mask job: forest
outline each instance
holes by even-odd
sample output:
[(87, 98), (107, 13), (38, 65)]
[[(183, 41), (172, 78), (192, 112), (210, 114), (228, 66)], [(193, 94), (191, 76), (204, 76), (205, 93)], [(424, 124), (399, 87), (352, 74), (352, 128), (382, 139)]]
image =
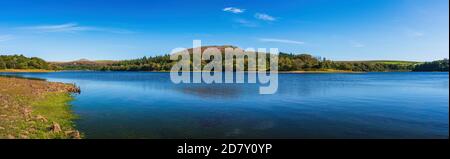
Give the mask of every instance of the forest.
[[(449, 64), (448, 59), (419, 63), (420, 62), (397, 61), (333, 61), (325, 58), (317, 57), (307, 54), (279, 53), (279, 71), (344, 71), (367, 72), (379, 72), (408, 71), (424, 72), (432, 71), (449, 72)], [(115, 61), (95, 61), (83, 60), (68, 62), (56, 62), (50, 63), (36, 57), (29, 58), (22, 55), (0, 55), (0, 69), (35, 69), (58, 70), (86, 70), (109, 71), (169, 71), (176, 61), (170, 60), (170, 55), (164, 55), (127, 60)], [(245, 68), (243, 69), (247, 70), (248, 59), (244, 57)], [(209, 61), (202, 61), (202, 68), (207, 62)]]
[(36, 69), (53, 70), (58, 69), (57, 66), (52, 65), (40, 58), (34, 57), (29, 58), (22, 55), (0, 55), (0, 69)]
[(415, 67), (414, 67), (412, 71), (421, 72), (437, 71), (444, 72), (448, 72), (449, 70), (449, 60), (447, 59), (443, 59), (445, 60), (439, 60), (431, 62), (426, 62), (422, 64), (418, 65)]
[[(317, 57), (307, 54), (302, 54), (280, 53), (279, 56), (279, 71), (334, 71), (332, 70), (363, 72), (373, 72), (412, 71), (448, 71), (448, 59), (422, 63), (418, 62), (400, 61), (336, 61), (328, 60), (325, 58)], [(107, 64), (103, 63), (84, 65), (79, 65), (79, 63), (72, 65), (60, 65), (64, 69), (80, 70), (83, 69), (109, 71), (169, 71), (175, 62), (170, 60), (170, 55), (163, 55), (161, 56), (146, 57), (135, 59), (118, 61)], [(244, 59), (246, 70), (247, 70), (248, 59)], [(202, 68), (207, 62), (209, 61), (202, 61)]]

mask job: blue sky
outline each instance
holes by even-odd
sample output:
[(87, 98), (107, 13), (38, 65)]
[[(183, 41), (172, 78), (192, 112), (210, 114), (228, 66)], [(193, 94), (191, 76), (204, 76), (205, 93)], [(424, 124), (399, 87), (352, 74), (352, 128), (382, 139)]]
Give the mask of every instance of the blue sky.
[(202, 40), (203, 45), (234, 45), (244, 48), (279, 48), (281, 52), (307, 53), (335, 60), (381, 60), (385, 59), (425, 61), (448, 58), (449, 54), (449, 0), (443, 0), (245, 0), (194, 0), (190, 1), (180, 0), (149, 1), (139, 0), (55, 0), (0, 0), (0, 54), (23, 54), (27, 56), (38, 56), (50, 61), (67, 61), (85, 58), (94, 60), (105, 59), (126, 59), (165, 54), (178, 47), (192, 47), (192, 40), (197, 39)]

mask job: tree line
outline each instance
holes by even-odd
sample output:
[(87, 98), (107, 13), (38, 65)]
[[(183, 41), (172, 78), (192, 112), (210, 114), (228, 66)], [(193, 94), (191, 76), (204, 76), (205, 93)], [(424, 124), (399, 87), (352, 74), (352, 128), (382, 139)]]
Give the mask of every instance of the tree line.
[[(390, 61), (333, 61), (325, 58), (317, 57), (307, 54), (280, 53), (278, 67), (279, 71), (328, 71), (332, 70), (345, 71), (370, 72), (408, 71), (439, 71), (448, 72), (449, 68), (449, 64), (448, 59), (422, 63), (414, 62)], [(64, 63), (49, 63), (39, 58), (35, 57), (28, 58), (22, 55), (0, 55), (0, 69), (37, 69), (60, 70), (87, 70), (110, 71), (170, 71), (176, 61), (170, 60), (170, 55), (164, 55), (127, 60), (106, 62), (86, 61), (80, 61)], [(247, 70), (247, 65), (250, 59), (244, 58), (244, 69)], [(202, 61), (202, 67), (208, 63), (210, 61)], [(223, 64), (223, 68), (226, 68), (225, 64)], [(268, 64), (269, 59), (266, 59)], [(234, 63), (234, 67), (237, 67)]]
[(52, 65), (40, 58), (34, 57), (29, 58), (22, 55), (0, 55), (0, 69), (39, 69), (52, 70), (57, 69), (57, 67)]
[(415, 66), (415, 62), (399, 62), (377, 61), (332, 61), (325, 58), (318, 57), (314, 57), (308, 54), (294, 54), (280, 53), (279, 58), (279, 70), (282, 71), (300, 71), (298, 70), (307, 71), (335, 70), (349, 71), (366, 72), (377, 72), (400, 71), (411, 71)]
[[(279, 53), (279, 62), (278, 67), (279, 71), (328, 71), (332, 70), (345, 71), (368, 72), (378, 72), (407, 71), (448, 71), (448, 59), (441, 60), (423, 63), (399, 61), (333, 61), (325, 58), (317, 57), (307, 54)], [(161, 56), (145, 57), (136, 59), (119, 61), (106, 65), (94, 65), (90, 67), (92, 70), (113, 71), (170, 71), (172, 67), (177, 61), (170, 60), (170, 55), (159, 55)], [(70, 65), (62, 68), (75, 70), (82, 69), (86, 69), (87, 65)], [(246, 71), (250, 59), (244, 58), (244, 68)], [(202, 67), (209, 62), (210, 61), (202, 61)], [(225, 70), (225, 62), (223, 62), (223, 70)], [(191, 59), (191, 67), (192, 65), (192, 57)], [(235, 68), (239, 66), (234, 65)]]
[(431, 62), (426, 62), (422, 64), (418, 65), (415, 67), (414, 67), (413, 71), (420, 72), (436, 71), (447, 72), (449, 71), (449, 60), (447, 59), (443, 59), (445, 60), (439, 60)]

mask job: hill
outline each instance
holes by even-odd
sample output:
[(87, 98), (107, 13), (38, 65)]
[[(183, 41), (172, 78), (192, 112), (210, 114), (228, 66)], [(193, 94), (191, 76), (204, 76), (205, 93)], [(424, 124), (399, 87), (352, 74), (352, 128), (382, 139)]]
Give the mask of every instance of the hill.
[(104, 67), (111, 65), (117, 61), (107, 60), (91, 61), (87, 59), (81, 59), (79, 60), (67, 62), (50, 62), (50, 63), (60, 67), (61, 69), (66, 70), (98, 70)]

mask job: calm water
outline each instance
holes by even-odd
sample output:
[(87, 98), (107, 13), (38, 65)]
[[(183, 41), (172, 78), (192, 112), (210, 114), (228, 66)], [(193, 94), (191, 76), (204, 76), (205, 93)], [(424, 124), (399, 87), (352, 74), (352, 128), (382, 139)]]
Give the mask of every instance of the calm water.
[(47, 79), (51, 81), (74, 83), (81, 87), (82, 93), (76, 96), (72, 103), (74, 112), (81, 118), (75, 122), (78, 129), (85, 133), (87, 138), (449, 138), (449, 73), (378, 73), (356, 74), (279, 74), (279, 91), (272, 95), (258, 95), (259, 84), (184, 84), (180, 85), (172, 84), (168, 73), (130, 72), (59, 72), (57, 73), (20, 73), (21, 76)]

